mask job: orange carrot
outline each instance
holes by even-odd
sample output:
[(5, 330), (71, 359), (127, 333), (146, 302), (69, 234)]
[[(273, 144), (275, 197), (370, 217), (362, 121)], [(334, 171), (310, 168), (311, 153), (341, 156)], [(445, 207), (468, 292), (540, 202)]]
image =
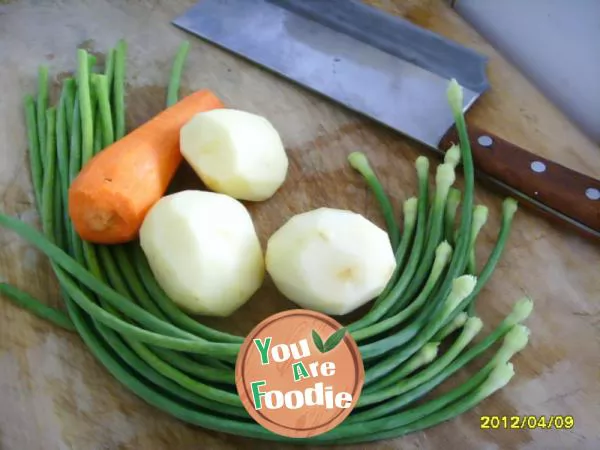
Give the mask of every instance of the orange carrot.
[(114, 244), (127, 242), (136, 238), (144, 218), (148, 211), (164, 194), (182, 159), (179, 146), (179, 129), (196, 114), (201, 112), (225, 107), (211, 91), (202, 90), (185, 97), (121, 139), (100, 152), (88, 162), (70, 186), (68, 199), (69, 213), (75, 230), (83, 240), (100, 244)]

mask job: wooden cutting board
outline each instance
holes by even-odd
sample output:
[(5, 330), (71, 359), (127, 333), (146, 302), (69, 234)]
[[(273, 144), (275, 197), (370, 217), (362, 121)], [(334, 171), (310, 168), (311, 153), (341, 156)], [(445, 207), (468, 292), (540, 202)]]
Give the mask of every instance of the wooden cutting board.
[[(536, 310), (528, 322), (532, 332), (530, 345), (514, 361), (517, 374), (509, 386), (472, 411), (451, 422), (398, 440), (352, 447), (371, 450), (459, 448), (468, 449), (600, 449), (600, 359), (600, 248), (550, 224), (523, 210), (516, 217), (510, 241), (498, 269), (478, 300), (478, 311), (489, 331), (510, 309), (513, 301), (526, 293), (535, 299)], [(94, 359), (75, 334), (63, 332), (0, 299), (0, 448), (5, 450), (70, 449), (210, 449), (267, 448), (265, 444), (190, 427), (150, 407), (119, 385)], [(75, 48), (81, 45), (101, 55), (122, 36), (129, 42), (127, 111), (129, 127), (138, 125), (162, 109), (171, 61), (181, 40), (189, 37), (169, 24), (170, 20), (191, 5), (191, 0), (160, 2), (151, 0), (95, 1), (55, 0), (41, 3), (34, 0), (0, 1), (0, 193), (2, 210), (37, 225), (29, 174), (21, 101), (24, 94), (35, 90), (37, 64), (49, 63), (55, 81), (75, 67)], [(267, 116), (281, 133), (291, 159), (289, 177), (280, 192), (270, 201), (250, 206), (263, 241), (292, 214), (322, 206), (353, 209), (381, 224), (381, 218), (365, 184), (346, 164), (346, 155), (355, 149), (367, 152), (396, 205), (417, 192), (413, 162), (424, 150), (406, 139), (192, 37), (192, 48), (183, 79), (184, 93), (197, 88), (212, 88), (229, 106)], [(380, 0), (372, 3), (489, 55), (491, 88), (469, 114), (469, 120), (537, 153), (595, 177), (600, 177), (600, 149), (567, 121), (534, 87), (460, 19), (442, 0)], [(46, 259), (13, 234), (0, 229), (0, 276), (50, 304), (60, 304), (57, 286)], [(573, 415), (576, 425), (571, 431), (503, 430), (480, 430), (481, 415)], [(213, 323), (244, 334), (269, 314), (294, 306), (280, 297), (267, 280), (263, 289), (231, 321)], [(490, 219), (477, 250), (480, 263), (491, 249), (498, 228), (501, 197), (478, 186), (476, 200), (490, 207)], [(200, 187), (194, 175), (184, 166), (176, 187)], [(461, 379), (476, 368), (472, 366), (461, 374)], [(268, 448), (287, 448), (269, 444)]]

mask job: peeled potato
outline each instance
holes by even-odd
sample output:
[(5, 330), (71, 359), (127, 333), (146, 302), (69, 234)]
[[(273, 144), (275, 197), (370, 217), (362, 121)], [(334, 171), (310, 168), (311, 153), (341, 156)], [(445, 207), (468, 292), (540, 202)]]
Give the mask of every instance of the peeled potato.
[(321, 208), (296, 215), (289, 220), (269, 238), (266, 253), (266, 269), (279, 291), (289, 299), (302, 307), (331, 315), (343, 315), (355, 310), (380, 294), (388, 283), (395, 268), (395, 256), (387, 233), (361, 215), (350, 211), (327, 208)]
[(265, 272), (263, 254), (250, 214), (240, 202), (224, 194), (189, 190), (163, 197), (149, 210), (140, 229), (140, 244), (148, 260), (151, 269), (158, 283), (177, 305), (191, 313), (212, 316), (228, 316), (249, 300), (262, 284)]
[(268, 199), (278, 190), (286, 178), (288, 167), (288, 159), (279, 134), (266, 118), (247, 112), (231, 109), (219, 109), (200, 113), (193, 117), (180, 131), (180, 148), (183, 156), (207, 187), (211, 190), (229, 195), (239, 200), (262, 201)]

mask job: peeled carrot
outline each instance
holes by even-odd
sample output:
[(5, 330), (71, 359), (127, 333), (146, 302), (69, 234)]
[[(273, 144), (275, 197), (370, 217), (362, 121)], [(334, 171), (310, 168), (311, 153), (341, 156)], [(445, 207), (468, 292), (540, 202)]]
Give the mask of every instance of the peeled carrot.
[(209, 90), (200, 90), (184, 98), (99, 153), (86, 164), (70, 186), (68, 200), (69, 214), (75, 230), (83, 240), (100, 244), (115, 244), (127, 242), (135, 239), (146, 214), (153, 204), (163, 196), (182, 159), (179, 147), (179, 129), (196, 114), (201, 112), (225, 107), (221, 101)]

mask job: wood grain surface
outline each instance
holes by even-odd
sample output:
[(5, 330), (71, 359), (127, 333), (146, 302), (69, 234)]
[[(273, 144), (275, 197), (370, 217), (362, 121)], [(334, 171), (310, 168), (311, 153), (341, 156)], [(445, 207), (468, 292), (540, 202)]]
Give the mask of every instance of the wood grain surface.
[[(53, 81), (59, 80), (75, 67), (75, 49), (80, 45), (101, 55), (122, 36), (129, 42), (127, 105), (129, 128), (141, 124), (162, 108), (172, 58), (182, 38), (191, 38), (192, 48), (183, 79), (184, 92), (209, 87), (229, 106), (264, 115), (272, 121), (281, 134), (291, 159), (289, 177), (280, 192), (270, 201), (250, 206), (262, 242), (292, 214), (322, 206), (354, 209), (381, 224), (382, 220), (361, 178), (347, 166), (346, 156), (357, 149), (367, 152), (396, 205), (417, 192), (413, 161), (426, 150), (403, 138), (294, 85), (173, 28), (169, 21), (192, 4), (192, 0), (95, 0), (21, 0), (13, 1), (0, 1), (0, 208), (38, 225), (28, 168), (22, 103), (23, 94), (35, 90), (38, 63), (50, 63)], [(469, 413), (440, 426), (399, 439), (350, 448), (371, 450), (459, 448), (466, 449), (600, 449), (600, 305), (600, 247), (521, 209), (500, 266), (479, 298), (478, 312), (490, 330), (509, 311), (514, 300), (526, 293), (534, 298), (537, 308), (528, 322), (532, 334), (529, 347), (514, 359), (517, 374), (510, 385)], [(63, 332), (0, 299), (0, 446), (3, 450), (104, 449), (211, 449), (290, 448), (253, 441), (188, 426), (152, 408), (119, 385), (90, 354), (76, 335)], [(492, 88), (469, 113), (468, 121), (549, 159), (596, 178), (600, 177), (600, 149), (565, 119), (522, 75), (478, 36), (443, 0), (379, 0), (372, 3), (490, 56), (489, 76)], [(57, 286), (46, 259), (13, 234), (0, 229), (0, 276), (50, 304), (60, 304)], [(481, 431), (481, 415), (573, 415), (576, 427), (569, 431)], [(266, 316), (290, 307), (268, 281), (255, 297), (228, 321), (209, 321), (213, 325), (246, 334)], [(490, 252), (498, 228), (501, 197), (478, 185), (476, 199), (491, 209), (478, 249), (479, 262)], [(176, 188), (199, 185), (187, 167), (182, 168)], [(462, 371), (458, 379), (464, 379), (477, 365)]]

